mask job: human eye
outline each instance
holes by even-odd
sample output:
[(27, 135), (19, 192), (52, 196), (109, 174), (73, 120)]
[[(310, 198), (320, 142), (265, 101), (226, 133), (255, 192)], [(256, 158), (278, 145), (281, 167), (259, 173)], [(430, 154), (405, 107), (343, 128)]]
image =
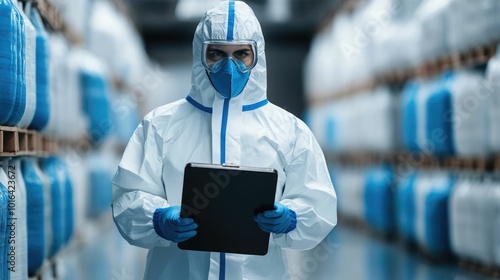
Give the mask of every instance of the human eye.
[(250, 56), (250, 51), (248, 50), (239, 50), (234, 53), (234, 56), (239, 59), (244, 59)]
[(226, 54), (222, 51), (216, 49), (212, 49), (207, 52), (207, 58), (213, 61), (217, 61), (220, 60), (226, 56)]

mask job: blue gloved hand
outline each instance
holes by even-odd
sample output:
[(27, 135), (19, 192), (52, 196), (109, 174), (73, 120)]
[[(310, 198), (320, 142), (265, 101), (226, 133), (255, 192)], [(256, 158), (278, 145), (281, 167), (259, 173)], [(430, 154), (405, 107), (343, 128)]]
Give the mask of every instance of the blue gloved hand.
[(296, 213), (292, 210), (285, 206), (277, 202), (274, 205), (274, 210), (268, 210), (258, 214), (253, 218), (258, 224), (261, 229), (266, 232), (275, 233), (287, 233), (291, 231), (296, 228), (296, 224), (297, 222), (296, 217)]
[(153, 222), (154, 228), (157, 234), (162, 237), (170, 241), (177, 243), (185, 241), (191, 238), (197, 234), (196, 230), (195, 230), (198, 226), (192, 218), (180, 218), (180, 206), (171, 206), (173, 207), (162, 208), (158, 208), (154, 213), (153, 218)]

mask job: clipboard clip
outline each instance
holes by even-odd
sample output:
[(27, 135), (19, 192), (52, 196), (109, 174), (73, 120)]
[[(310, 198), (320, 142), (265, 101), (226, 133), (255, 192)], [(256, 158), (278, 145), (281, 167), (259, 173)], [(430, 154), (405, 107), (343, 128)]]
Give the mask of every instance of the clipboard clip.
[(223, 163), (222, 166), (225, 167), (239, 168), (239, 165), (235, 163)]

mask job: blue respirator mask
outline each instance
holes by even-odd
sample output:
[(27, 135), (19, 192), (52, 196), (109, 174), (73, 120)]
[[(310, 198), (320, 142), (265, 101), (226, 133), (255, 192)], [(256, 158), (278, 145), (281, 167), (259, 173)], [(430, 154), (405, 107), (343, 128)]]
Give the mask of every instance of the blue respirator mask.
[(256, 43), (253, 41), (205, 41), (202, 59), (203, 64), (207, 70), (209, 78), (212, 84), (217, 91), (226, 98), (232, 98), (238, 96), (243, 90), (247, 83), (250, 76), (250, 70), (257, 64), (256, 51)]

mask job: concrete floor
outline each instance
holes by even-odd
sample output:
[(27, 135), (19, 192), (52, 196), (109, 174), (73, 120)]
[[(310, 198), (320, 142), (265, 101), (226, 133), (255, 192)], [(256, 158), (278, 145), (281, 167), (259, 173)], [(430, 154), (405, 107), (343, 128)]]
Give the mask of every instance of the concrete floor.
[(330, 280), (334, 279), (347, 280), (473, 280), (496, 279), (459, 266), (457, 260), (438, 261), (434, 260), (413, 249), (409, 249), (394, 241), (390, 241), (361, 230), (341, 225), (336, 227), (320, 246), (311, 251), (291, 254), (289, 261), (293, 264), (291, 279)]
[[(290, 280), (420, 280), (475, 280), (496, 279), (459, 266), (456, 260), (436, 262), (425, 256), (420, 252), (406, 248), (394, 241), (389, 241), (355, 227), (340, 224), (336, 227), (318, 247), (309, 251), (294, 251), (287, 254), (291, 269)], [(142, 278), (145, 267), (146, 250), (128, 245), (119, 235), (111, 221), (107, 221), (87, 228), (80, 246), (70, 254), (63, 254), (58, 262), (58, 280), (84, 280), (88, 279), (105, 280), (138, 280)], [(41, 280), (53, 280), (53, 278), (44, 276)]]

